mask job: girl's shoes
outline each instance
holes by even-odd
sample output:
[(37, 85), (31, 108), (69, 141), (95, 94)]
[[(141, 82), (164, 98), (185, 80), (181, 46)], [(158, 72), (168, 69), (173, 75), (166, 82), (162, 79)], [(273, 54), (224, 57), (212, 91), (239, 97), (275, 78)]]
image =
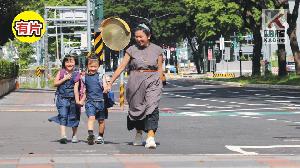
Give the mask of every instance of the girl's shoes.
[(148, 139), (147, 137), (145, 148), (151, 149), (155, 149), (156, 148), (156, 144), (154, 138), (155, 137), (149, 137)]
[(62, 138), (58, 141), (62, 144), (67, 144), (67, 137), (66, 136), (62, 136)]
[(88, 146), (89, 145), (94, 145), (95, 141), (95, 136), (93, 135), (89, 135), (87, 139)]
[(98, 136), (95, 142), (97, 144), (104, 144), (104, 138), (100, 136)]
[(77, 137), (78, 136), (73, 136), (71, 142), (74, 143), (78, 143), (79, 141)]

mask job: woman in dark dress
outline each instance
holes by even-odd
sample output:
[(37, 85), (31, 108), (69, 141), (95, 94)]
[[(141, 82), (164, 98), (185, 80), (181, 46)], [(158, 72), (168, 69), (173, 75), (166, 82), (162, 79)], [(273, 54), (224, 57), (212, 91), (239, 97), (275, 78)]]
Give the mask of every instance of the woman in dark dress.
[(126, 98), (129, 105), (129, 109), (127, 119), (127, 126), (128, 130), (136, 129), (136, 136), (133, 145), (142, 145), (142, 131), (147, 132), (146, 148), (156, 148), (156, 144), (154, 139), (156, 131), (158, 127), (159, 113), (158, 107), (160, 98), (162, 93), (162, 83), (161, 78), (162, 76), (163, 52), (162, 48), (150, 42), (151, 35), (150, 30), (145, 24), (140, 24), (135, 31), (135, 36), (136, 44), (131, 46), (127, 49), (123, 60), (121, 64), (117, 69), (114, 74), (108, 88), (110, 89), (113, 83), (119, 76), (128, 64), (129, 66), (130, 74), (128, 80), (126, 91)]

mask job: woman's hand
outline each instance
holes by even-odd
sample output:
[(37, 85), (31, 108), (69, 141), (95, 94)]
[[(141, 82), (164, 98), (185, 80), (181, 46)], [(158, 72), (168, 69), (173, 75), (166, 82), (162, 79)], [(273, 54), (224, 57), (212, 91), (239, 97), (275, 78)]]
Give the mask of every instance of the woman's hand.
[(105, 88), (104, 86), (104, 91), (102, 92), (107, 93), (111, 90), (112, 86), (111, 82), (107, 82), (107, 84)]

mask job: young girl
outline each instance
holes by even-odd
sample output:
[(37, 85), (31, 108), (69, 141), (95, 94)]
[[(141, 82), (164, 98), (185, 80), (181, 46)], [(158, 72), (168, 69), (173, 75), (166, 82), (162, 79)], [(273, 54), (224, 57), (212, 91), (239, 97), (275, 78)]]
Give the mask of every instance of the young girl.
[(135, 31), (135, 36), (136, 44), (129, 47), (126, 51), (126, 53), (122, 62), (115, 72), (107, 88), (111, 90), (112, 83), (116, 80), (127, 65), (129, 65), (130, 73), (127, 85), (126, 96), (129, 106), (127, 121), (127, 126), (128, 130), (136, 129), (136, 136), (133, 145), (142, 145), (142, 131), (147, 132), (146, 148), (156, 148), (155, 134), (158, 127), (159, 113), (158, 107), (161, 94), (162, 94), (162, 79), (163, 49), (160, 47), (150, 42), (151, 35), (150, 30), (145, 24), (140, 24)]
[[(104, 144), (104, 139), (105, 121), (108, 117), (108, 112), (104, 105), (104, 98), (103, 91), (107, 86), (106, 80), (106, 76), (102, 75), (98, 73), (99, 63), (99, 59), (96, 57), (90, 56), (92, 57), (88, 57), (86, 64), (88, 70), (84, 77), (82, 79), (86, 89), (86, 101), (85, 105), (86, 113), (88, 117), (88, 135), (87, 140), (89, 145), (93, 145), (95, 143), (100, 144)], [(99, 129), (98, 128), (99, 133), (97, 138), (95, 141), (94, 130), (94, 123), (96, 120), (98, 121)], [(76, 82), (75, 87), (76, 91), (79, 85)], [(80, 102), (76, 97), (76, 101), (79, 101), (78, 104), (82, 104), (84, 102)]]
[[(58, 115), (47, 119), (51, 122), (52, 120), (60, 125), (60, 131), (61, 135), (60, 144), (67, 144), (66, 127), (71, 127), (73, 132), (72, 135), (72, 142), (77, 144), (78, 140), (76, 136), (77, 130), (80, 120), (80, 108), (75, 102), (75, 95), (79, 97), (78, 90), (74, 91), (74, 87), (75, 83), (79, 81), (80, 77), (80, 72), (74, 71), (75, 67), (75, 57), (71, 55), (68, 55), (64, 57), (62, 64), (62, 68), (57, 74), (54, 81), (54, 85), (57, 89), (55, 94), (56, 96), (56, 106), (58, 111)], [(74, 92), (77, 92), (77, 94), (74, 94)]]

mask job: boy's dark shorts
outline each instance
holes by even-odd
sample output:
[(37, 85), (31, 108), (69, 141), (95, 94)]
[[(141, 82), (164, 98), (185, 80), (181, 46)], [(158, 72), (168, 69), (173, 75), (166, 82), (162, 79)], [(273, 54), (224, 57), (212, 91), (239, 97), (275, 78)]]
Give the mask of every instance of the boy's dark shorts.
[(108, 111), (105, 107), (104, 109), (104, 102), (102, 101), (87, 101), (85, 105), (86, 113), (88, 117), (93, 116), (95, 116), (96, 120), (103, 120), (108, 118)]

